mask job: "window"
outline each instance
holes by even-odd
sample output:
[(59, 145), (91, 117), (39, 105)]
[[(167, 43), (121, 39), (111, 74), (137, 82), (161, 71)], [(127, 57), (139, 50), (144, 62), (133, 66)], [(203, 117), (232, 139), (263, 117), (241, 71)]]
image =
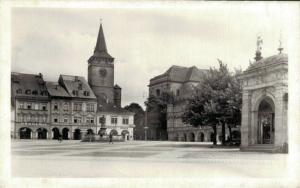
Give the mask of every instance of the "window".
[(37, 95), (38, 93), (38, 91), (37, 90), (33, 90), (32, 93), (33, 95)]
[(94, 112), (94, 104), (87, 104), (87, 112)]
[(25, 92), (25, 94), (29, 94), (27, 95), (31, 94), (31, 90), (27, 89)]
[(54, 104), (54, 108), (52, 109), (57, 110), (58, 110), (58, 104)]
[(57, 123), (58, 121), (58, 119), (56, 118), (54, 118), (54, 122)]
[(27, 109), (31, 109), (32, 105), (31, 103), (27, 103)]
[(18, 94), (22, 94), (22, 88), (21, 90), (20, 88), (16, 90), (17, 95)]
[(89, 123), (94, 124), (94, 118), (92, 117), (87, 117), (86, 119), (86, 123)]
[(64, 103), (63, 109), (64, 111), (68, 111), (69, 109), (69, 104), (68, 103)]
[(129, 123), (129, 119), (127, 118), (123, 118), (123, 124), (128, 125)]
[(74, 103), (74, 111), (82, 111), (82, 104), (80, 103)]
[(19, 114), (18, 115), (18, 121), (21, 122), (23, 121), (23, 115)]
[(23, 109), (24, 108), (24, 104), (23, 103), (19, 103), (19, 109)]
[(66, 116), (64, 119), (64, 123), (68, 123), (68, 118)]
[(160, 96), (160, 90), (158, 89), (156, 89), (156, 95), (159, 96)]
[(74, 123), (81, 123), (81, 117), (74, 117)]
[(46, 116), (43, 116), (43, 122), (46, 122), (46, 118), (47, 120)]
[(90, 92), (88, 91), (84, 91), (84, 96), (90, 96)]
[(74, 90), (72, 91), (73, 95), (78, 96), (78, 91), (76, 90)]
[(42, 106), (42, 110), (45, 111), (46, 111), (46, 105), (44, 103)]
[(36, 110), (40, 109), (39, 108), (38, 106), (40, 105), (36, 104), (34, 106), (35, 111)]
[(111, 124), (117, 124), (117, 117), (112, 117), (111, 120)]
[(176, 96), (179, 96), (180, 92), (178, 88), (176, 91)]

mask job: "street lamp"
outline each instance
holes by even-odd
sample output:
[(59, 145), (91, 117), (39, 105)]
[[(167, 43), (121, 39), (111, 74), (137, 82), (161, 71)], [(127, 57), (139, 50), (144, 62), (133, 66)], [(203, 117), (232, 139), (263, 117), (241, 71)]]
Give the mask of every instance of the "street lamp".
[(145, 140), (147, 140), (147, 130), (150, 128), (146, 126), (144, 127), (145, 131)]

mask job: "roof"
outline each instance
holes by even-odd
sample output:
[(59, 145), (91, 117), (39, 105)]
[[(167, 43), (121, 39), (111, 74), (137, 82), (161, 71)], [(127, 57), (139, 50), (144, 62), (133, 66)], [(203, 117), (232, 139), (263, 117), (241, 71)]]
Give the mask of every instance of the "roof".
[(82, 98), (91, 99), (96, 99), (96, 97), (93, 92), (89, 85), (84, 78), (85, 77), (80, 76), (62, 75), (60, 75), (59, 80), (59, 84), (65, 88), (68, 94), (72, 97)]
[(134, 114), (134, 113), (127, 110), (112, 103), (105, 103), (107, 104), (103, 104), (99, 105), (98, 112), (103, 112), (118, 113)]
[(99, 29), (97, 41), (94, 51), (94, 53), (93, 57), (108, 58), (113, 58), (107, 51), (107, 49), (104, 35), (103, 31), (102, 24), (100, 24), (100, 28)]
[(185, 67), (181, 66), (173, 65), (164, 73), (151, 79), (150, 82), (163, 77), (167, 77), (168, 79), (168, 81), (181, 82), (188, 82), (192, 81), (199, 82), (201, 79), (204, 72), (209, 71), (205, 69), (199, 69), (195, 66), (189, 67)]
[(275, 55), (267, 57), (268, 58), (263, 58), (260, 60), (251, 64), (246, 71), (253, 69), (260, 68), (260, 67), (276, 63), (286, 63), (287, 65), (288, 61), (288, 55), (283, 53), (281, 53), (276, 55)]
[(46, 82), (46, 85), (48, 92), (50, 96), (61, 97), (71, 97), (65, 89), (60, 85), (59, 84), (58, 82)]
[[(34, 75), (36, 74), (26, 74), (22, 73), (12, 72), (11, 75), (11, 79), (12, 97), (16, 96), (37, 97), (48, 97), (47, 89), (46, 89), (42, 74)], [(22, 91), (19, 93), (15, 92), (18, 90)], [(31, 91), (27, 94), (26, 95), (26, 91)]]

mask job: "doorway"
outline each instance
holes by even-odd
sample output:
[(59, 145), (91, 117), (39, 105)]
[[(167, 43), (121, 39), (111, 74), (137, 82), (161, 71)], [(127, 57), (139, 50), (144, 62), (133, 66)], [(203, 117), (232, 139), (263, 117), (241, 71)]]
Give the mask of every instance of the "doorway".
[(274, 110), (274, 105), (273, 101), (269, 98), (263, 99), (259, 106), (258, 113), (258, 144), (274, 144), (275, 131), (274, 120), (275, 115)]

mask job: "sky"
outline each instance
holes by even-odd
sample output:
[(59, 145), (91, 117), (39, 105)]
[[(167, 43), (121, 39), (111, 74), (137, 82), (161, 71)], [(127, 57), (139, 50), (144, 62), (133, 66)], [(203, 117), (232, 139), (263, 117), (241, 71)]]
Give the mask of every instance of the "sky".
[(216, 4), (212, 3), (198, 6), (170, 6), (133, 8), (129, 7), (81, 8), (12, 8), (12, 71), (37, 74), (42, 73), (46, 81), (57, 81), (60, 74), (77, 75), (87, 77), (87, 61), (93, 53), (96, 42), (101, 18), (108, 51), (115, 59), (115, 84), (122, 86), (122, 106), (135, 102), (143, 106), (148, 94), (148, 85), (151, 78), (165, 72), (170, 66), (175, 65), (190, 67), (194, 65), (201, 69), (218, 66), (217, 58), (228, 64), (229, 69), (239, 68), (245, 70), (253, 59), (256, 48), (256, 39), (259, 34), (263, 39), (262, 56), (267, 57), (278, 53), (280, 33), (282, 33), (284, 52), (288, 53), (285, 45), (287, 41), (287, 27), (288, 11), (283, 4), (265, 3), (236, 3)]

